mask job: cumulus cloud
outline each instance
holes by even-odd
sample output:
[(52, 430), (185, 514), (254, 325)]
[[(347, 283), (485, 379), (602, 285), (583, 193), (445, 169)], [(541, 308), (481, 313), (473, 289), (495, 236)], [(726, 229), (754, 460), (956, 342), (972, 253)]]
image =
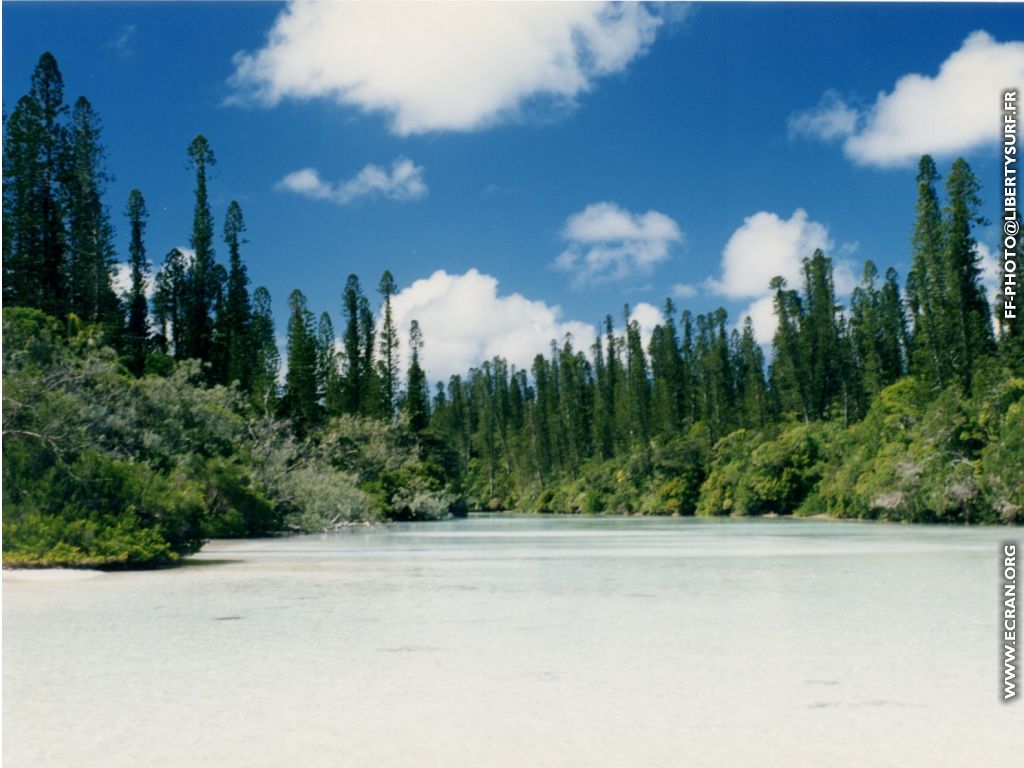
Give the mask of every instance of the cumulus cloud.
[(799, 284), (803, 259), (811, 256), (816, 248), (829, 254), (833, 247), (826, 225), (810, 220), (804, 209), (797, 209), (788, 220), (770, 212), (762, 211), (746, 218), (743, 223), (730, 237), (723, 250), (720, 277), (709, 279), (705, 284), (712, 292), (732, 298), (745, 298), (761, 296), (768, 292), (769, 283), (774, 276), (783, 276), (791, 286)]
[(619, 72), (650, 46), (663, 19), (644, 5), (629, 3), (469, 3), (456, 6), (442, 3), (320, 3), (291, 2), (277, 17), (263, 48), (254, 52), (239, 51), (234, 57), (233, 101), (274, 105), (285, 99), (325, 99), (366, 112), (387, 115), (393, 133), (407, 135), (440, 130), (471, 131), (513, 118), (537, 96), (565, 106), (592, 88), (597, 79)]
[(616, 281), (638, 274), (649, 274), (655, 265), (667, 259), (671, 245), (682, 240), (683, 235), (673, 219), (656, 211), (649, 211), (643, 214), (633, 214), (608, 201), (591, 205), (568, 218), (563, 228), (562, 237), (570, 244), (554, 261), (554, 267), (573, 275), (573, 283), (577, 287), (604, 282)]
[[(129, 293), (131, 284), (131, 275), (130, 264), (123, 262), (118, 262), (113, 265), (111, 274), (112, 282), (115, 292), (119, 295)], [(146, 296), (151, 299), (155, 289), (155, 283), (156, 277), (163, 268), (166, 257), (170, 251), (158, 260), (150, 262), (150, 271), (146, 278)], [(194, 263), (195, 255), (194, 249), (184, 245), (180, 245), (171, 250), (177, 250), (181, 253), (184, 266), (188, 269)]]
[(898, 80), (891, 92), (879, 94), (873, 106), (864, 112), (855, 111), (833, 93), (827, 93), (819, 107), (794, 115), (790, 120), (790, 132), (828, 140), (843, 139), (844, 153), (858, 164), (891, 167), (910, 164), (922, 155), (951, 156), (997, 141), (1000, 134), (1000, 95), (1007, 85), (1024, 81), (1024, 41), (999, 43), (985, 31), (976, 31), (967, 37), (960, 48), (944, 61), (936, 75), (909, 74)]
[(762, 211), (746, 218), (743, 223), (730, 237), (723, 250), (720, 277), (706, 279), (704, 286), (708, 291), (733, 299), (752, 299), (751, 304), (740, 314), (740, 325), (745, 317), (750, 316), (754, 326), (755, 335), (760, 343), (770, 343), (776, 326), (769, 283), (774, 276), (783, 276), (790, 288), (800, 288), (802, 284), (802, 262), (818, 248), (833, 259), (833, 278), (837, 295), (849, 295), (856, 283), (853, 264), (845, 258), (856, 246), (848, 243), (836, 249), (824, 224), (810, 220), (804, 209), (797, 209), (788, 220), (772, 212)]
[(745, 318), (750, 317), (755, 339), (759, 345), (770, 345), (778, 325), (778, 321), (774, 311), (774, 295), (766, 295), (754, 301), (742, 312), (737, 327), (742, 327)]
[(424, 336), (423, 365), (431, 379), (445, 381), (453, 374), (464, 375), (470, 368), (499, 354), (518, 368), (529, 369), (535, 354), (547, 354), (552, 339), (560, 343), (567, 333), (572, 335), (576, 349), (587, 350), (596, 338), (596, 329), (590, 324), (562, 319), (562, 308), (530, 300), (517, 293), (499, 295), (497, 278), (472, 269), (461, 275), (454, 275), (440, 269), (427, 278), (417, 280), (394, 296), (392, 306), (396, 324), (402, 334), (403, 366), (408, 345), (408, 330), (412, 319), (418, 320)]
[[(130, 293), (131, 289), (131, 268), (130, 264), (123, 262), (118, 262), (113, 265), (111, 272), (111, 278), (112, 286), (117, 296), (124, 297)], [(144, 290), (147, 300), (152, 299), (155, 288), (155, 277), (152, 269), (145, 277), (145, 286)]]
[(978, 261), (981, 282), (985, 289), (986, 295), (991, 306), (996, 306), (1002, 290), (1003, 268), (1003, 262), (1001, 258), (997, 258), (997, 252), (984, 243), (976, 243), (975, 250)]
[[(126, 301), (129, 297), (131, 289), (131, 264), (124, 262), (115, 262), (111, 269), (111, 284), (115, 293), (121, 300)], [(156, 283), (156, 278), (163, 265), (162, 261), (155, 264), (151, 263), (150, 268), (144, 279), (144, 294), (147, 301), (151, 302), (155, 293)], [(185, 266), (190, 267), (195, 257), (195, 250), (183, 245), (176, 248), (182, 253)], [(155, 319), (151, 313), (149, 319), (150, 324), (155, 327), (156, 323)]]
[(829, 141), (849, 136), (855, 132), (859, 117), (859, 112), (848, 105), (836, 91), (830, 89), (823, 96), (817, 107), (792, 115), (789, 120), (789, 133), (791, 137), (809, 137)]
[(692, 284), (678, 283), (672, 286), (671, 293), (673, 297), (681, 299), (687, 299), (695, 297), (698, 293), (698, 288)]
[(645, 351), (649, 348), (651, 336), (655, 327), (661, 324), (663, 319), (661, 310), (657, 307), (651, 304), (644, 302), (640, 302), (631, 308), (629, 319), (631, 323), (634, 321), (638, 324)]
[(354, 177), (338, 183), (331, 183), (323, 180), (315, 168), (305, 168), (288, 174), (276, 184), (276, 189), (291, 192), (315, 199), (329, 200), (339, 205), (348, 205), (359, 199), (381, 197), (398, 201), (413, 201), (421, 199), (429, 193), (423, 177), (424, 169), (407, 158), (399, 157), (392, 164), (390, 170), (374, 164), (368, 164)]

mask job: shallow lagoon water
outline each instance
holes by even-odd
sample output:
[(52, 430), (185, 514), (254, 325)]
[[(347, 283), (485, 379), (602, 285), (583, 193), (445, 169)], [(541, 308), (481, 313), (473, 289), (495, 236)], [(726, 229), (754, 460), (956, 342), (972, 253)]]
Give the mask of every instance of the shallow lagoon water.
[(148, 572), (57, 575), (5, 571), (3, 597), (3, 764), (6, 768), (180, 766), (360, 766), (617, 766), (642, 768), (700, 766), (966, 766), (1019, 760), (1024, 705), (1001, 703), (999, 545), (1019, 531), (990, 528), (919, 527), (821, 521), (491, 517), (279, 539), (211, 542), (186, 567)]

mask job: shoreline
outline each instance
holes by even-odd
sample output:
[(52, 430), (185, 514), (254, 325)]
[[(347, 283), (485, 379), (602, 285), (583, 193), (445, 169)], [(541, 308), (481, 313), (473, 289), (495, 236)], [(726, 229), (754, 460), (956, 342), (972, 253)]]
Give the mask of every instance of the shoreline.
[(38, 582), (61, 582), (82, 581), (100, 577), (107, 572), (93, 568), (54, 567), (44, 566), (36, 567), (20, 565), (15, 567), (9, 567), (5, 565), (3, 569), (3, 581)]
[[(657, 520), (688, 520), (723, 524), (777, 521), (781, 524), (804, 521), (839, 524), (872, 524), (903, 527), (970, 529), (977, 528), (1015, 527), (1010, 524), (988, 523), (938, 523), (894, 521), (881, 519), (839, 518), (822, 513), (804, 516), (773, 513), (755, 516), (698, 516), (694, 515), (580, 514), (519, 512), (514, 510), (474, 511), (442, 520), (392, 521), (371, 524), (370, 528), (383, 529), (398, 524), (414, 523), (427, 524), (492, 518), (551, 519), (578, 520), (586, 519)], [(140, 564), (134, 567), (121, 564), (113, 567), (78, 566), (70, 565), (54, 566), (19, 563), (15, 565), (2, 564), (3, 581), (40, 582), (68, 582), (86, 580), (114, 572), (127, 571), (131, 572), (178, 569), (204, 561), (194, 556), (204, 554), (201, 549), (192, 555), (180, 558), (173, 563), (151, 564)], [(331, 531), (313, 532), (283, 531), (266, 536), (209, 539), (203, 546), (215, 542), (242, 542), (306, 536), (339, 535), (365, 531), (366, 527), (361, 523)]]

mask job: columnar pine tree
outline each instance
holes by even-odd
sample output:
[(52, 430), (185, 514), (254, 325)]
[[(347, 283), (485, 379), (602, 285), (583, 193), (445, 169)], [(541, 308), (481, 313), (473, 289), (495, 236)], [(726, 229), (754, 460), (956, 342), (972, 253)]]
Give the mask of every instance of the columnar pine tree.
[(185, 327), (187, 323), (187, 309), (189, 305), (188, 266), (185, 255), (175, 247), (167, 254), (163, 265), (156, 275), (153, 303), (155, 319), (159, 328), (159, 335), (156, 341), (158, 347), (178, 359), (185, 359), (188, 355), (184, 340)]
[(411, 428), (417, 432), (423, 431), (429, 424), (430, 415), (429, 406), (429, 392), (425, 373), (420, 363), (420, 354), (424, 345), (422, 334), (418, 322), (413, 320), (410, 327), (410, 362), (407, 374), (407, 388), (405, 400), (405, 404)]
[(396, 284), (390, 271), (385, 270), (381, 278), (378, 289), (382, 297), (380, 346), (379, 375), (381, 387), (381, 404), (383, 415), (388, 416), (393, 414), (396, 403), (399, 383), (399, 340), (392, 309), (392, 297), (396, 291)]
[(345, 328), (343, 340), (343, 366), (342, 385), (344, 410), (349, 413), (360, 413), (365, 405), (363, 396), (365, 384), (363, 380), (364, 369), (362, 363), (363, 357), (360, 350), (360, 309), (363, 297), (358, 276), (354, 274), (349, 274), (343, 294), (343, 315), (345, 322)]
[[(492, 391), (491, 366), (489, 361), (485, 361), (479, 369), (473, 369), (470, 373), (470, 400), (477, 427), (473, 443), (478, 460), (487, 477), (486, 492), (489, 499), (495, 494), (495, 477), (498, 467), (497, 429), (496, 424), (497, 417)], [(411, 402), (407, 400), (410, 410), (410, 422), (412, 417)]]
[(471, 452), (471, 446), (472, 426), (465, 394), (465, 388), (461, 377), (457, 374), (450, 377), (448, 384), (446, 400), (447, 406), (447, 412), (442, 412), (438, 424), (443, 424), (444, 433), (458, 453), (463, 471), (467, 468), (470, 460)]
[[(591, 453), (592, 389), (592, 368), (584, 354), (573, 349), (571, 336), (567, 335), (558, 355), (559, 379), (561, 384), (559, 396), (559, 409), (561, 421), (561, 432), (564, 436), (566, 448), (566, 462), (570, 470), (576, 470)], [(508, 403), (507, 382), (504, 375), (498, 380), (502, 386), (499, 393), (503, 407), (502, 432), (503, 444), (507, 444), (506, 432)], [(508, 368), (504, 360), (496, 358), (494, 362), (495, 370), (504, 373)]]
[(680, 370), (682, 399), (680, 409), (680, 413), (683, 423), (692, 424), (699, 418), (697, 410), (694, 340), (693, 317), (689, 310), (684, 310), (681, 316), (681, 326), (682, 336), (680, 348), (681, 369)]
[(627, 306), (625, 313), (627, 319), (626, 330), (626, 354), (629, 406), (629, 419), (632, 425), (631, 440), (647, 450), (651, 432), (651, 394), (647, 363), (638, 321), (628, 319), (630, 313)]
[(700, 419), (707, 425), (713, 441), (731, 431), (735, 398), (734, 383), (735, 379), (727, 330), (727, 313), (722, 307), (713, 312), (697, 317), (696, 360), (700, 393)]
[(879, 317), (881, 341), (880, 355), (881, 359), (881, 385), (886, 386), (894, 383), (908, 371), (909, 363), (909, 342), (905, 307), (898, 282), (897, 272), (891, 267), (886, 270), (885, 279), (879, 298)]
[(837, 359), (835, 369), (838, 377), (833, 409), (826, 418), (831, 418), (837, 408), (841, 415), (844, 427), (849, 426), (852, 421), (861, 419), (866, 413), (870, 402), (866, 396), (862, 370), (860, 366), (852, 332), (848, 318), (841, 314), (836, 319), (837, 335)]
[(621, 376), (621, 368), (615, 347), (614, 323), (611, 315), (606, 315), (604, 321), (604, 349), (602, 353), (602, 338), (595, 340), (595, 380), (597, 388), (595, 395), (595, 418), (593, 442), (602, 458), (610, 459), (614, 456), (616, 448), (616, 394)]
[(360, 406), (358, 412), (364, 415), (378, 417), (384, 415), (385, 411), (381, 404), (381, 390), (375, 355), (376, 351), (376, 325), (374, 316), (366, 295), (361, 295), (359, 299), (359, 314), (358, 319), (360, 356), (359, 361), (360, 373), (359, 378), (361, 390), (359, 400)]
[(775, 293), (774, 304), (777, 326), (773, 341), (773, 350), (770, 377), (772, 394), (778, 411), (783, 415), (796, 416), (806, 421), (811, 418), (806, 388), (808, 384), (800, 344), (800, 319), (803, 311), (801, 299), (796, 291), (788, 288), (785, 280), (781, 277), (774, 277), (769, 285)]
[(861, 284), (852, 292), (849, 324), (856, 363), (860, 372), (866, 396), (871, 399), (878, 394), (885, 385), (883, 370), (883, 343), (880, 293), (877, 287), (877, 269), (873, 262), (868, 260), (865, 265)]
[(656, 327), (652, 333), (650, 345), (650, 355), (653, 384), (652, 399), (653, 419), (655, 432), (665, 437), (670, 437), (678, 430), (683, 399), (682, 386), (682, 361), (680, 353), (678, 334), (674, 319), (675, 307), (671, 299), (666, 299), (663, 311), (662, 324)]
[(809, 377), (809, 411), (812, 418), (819, 419), (827, 417), (830, 407), (840, 392), (842, 360), (837, 308), (833, 283), (832, 262), (820, 250), (816, 250), (810, 259), (804, 261), (806, 312), (801, 327), (801, 354), (806, 362), (806, 372)]
[(592, 435), (591, 440), (597, 457), (601, 459), (611, 459), (614, 454), (613, 432), (614, 428), (614, 409), (609, 397), (608, 370), (605, 361), (602, 343), (602, 339), (598, 336), (591, 349), (591, 353), (593, 361), (594, 379)]
[(283, 412), (291, 421), (293, 429), (298, 437), (305, 437), (321, 421), (317, 376), (317, 344), (313, 327), (313, 316), (308, 307), (305, 296), (298, 290), (294, 290), (289, 297), (290, 317), (288, 325), (288, 368), (285, 378), (283, 404)]
[(328, 312), (323, 312), (320, 317), (317, 329), (317, 371), (318, 389), (326, 412), (330, 417), (342, 413), (343, 407), (343, 396), (338, 353), (335, 346), (336, 339), (332, 320)]
[(769, 400), (764, 374), (764, 358), (762, 350), (756, 341), (751, 318), (748, 315), (745, 319), (737, 350), (737, 379), (739, 391), (738, 402), (741, 408), (741, 415), (742, 426), (749, 428), (763, 427), (770, 417)]
[(252, 371), (251, 398), (258, 408), (266, 415), (272, 414), (276, 408), (278, 396), (278, 377), (280, 361), (274, 330), (274, 324), (271, 311), (271, 297), (266, 288), (260, 286), (253, 292), (252, 312), (249, 341), (253, 356)]
[(868, 404), (881, 390), (895, 382), (905, 373), (907, 336), (904, 308), (895, 271), (888, 268), (882, 288), (877, 286), (878, 270), (869, 259), (865, 264), (862, 284), (853, 291), (848, 329), (851, 339), (853, 360), (862, 390), (858, 412), (864, 412)]
[(6, 304), (34, 307), (56, 317), (63, 317), (68, 310), (64, 186), (67, 176), (67, 133), (63, 123), (68, 110), (63, 101), (63, 81), (55, 58), (48, 52), (42, 55), (34, 71), (29, 92), (18, 101), (6, 124), (3, 158), (4, 175), (3, 206), (4, 299)]
[(146, 292), (146, 281), (149, 269), (144, 242), (144, 235), (148, 213), (143, 195), (137, 188), (130, 192), (125, 215), (129, 221), (130, 236), (129, 245), (129, 265), (131, 284), (126, 298), (127, 312), (127, 320), (124, 335), (124, 347), (127, 367), (137, 376), (141, 375), (145, 366), (145, 358), (149, 348), (148, 302)]
[(190, 245), (195, 254), (188, 269), (188, 289), (186, 323), (181, 337), (184, 347), (184, 357), (192, 357), (205, 361), (209, 361), (213, 347), (213, 310), (220, 289), (213, 245), (214, 225), (208, 199), (207, 182), (207, 171), (215, 162), (215, 157), (205, 137), (200, 134), (195, 137), (188, 148), (189, 164), (196, 174), (195, 200)]
[(66, 182), (66, 196), (68, 235), (67, 265), (69, 309), (85, 322), (104, 325), (109, 336), (117, 343), (122, 321), (119, 304), (111, 283), (111, 268), (114, 261), (113, 233), (107, 209), (102, 199), (108, 177), (104, 165), (104, 152), (100, 139), (100, 121), (88, 100), (81, 96), (76, 102), (72, 112)]
[(550, 365), (543, 355), (536, 355), (531, 369), (536, 390), (536, 398), (531, 410), (533, 435), (532, 439), (538, 470), (538, 475), (546, 480), (552, 476), (559, 477), (561, 472), (560, 458), (557, 447), (556, 427), (554, 421), (557, 399), (557, 383), (553, 381)]
[(944, 245), (947, 294), (944, 310), (949, 319), (946, 325), (949, 334), (944, 343), (952, 346), (954, 374), (965, 391), (969, 393), (974, 369), (979, 358), (994, 351), (994, 339), (990, 309), (980, 278), (979, 257), (972, 231), (973, 227), (985, 222), (979, 214), (980, 200), (978, 196), (979, 184), (966, 161), (959, 157), (953, 164), (946, 184), (948, 203), (946, 211)]
[(935, 187), (939, 176), (932, 157), (925, 155), (920, 160), (917, 179), (918, 189), (915, 224), (912, 240), (913, 260), (906, 287), (913, 328), (912, 366), (914, 371), (920, 374), (935, 388), (943, 388), (953, 379), (952, 365), (946, 341), (951, 337), (944, 305), (948, 295), (947, 286), (948, 271), (945, 267), (943, 256), (943, 226), (939, 202)]
[(252, 384), (254, 356), (254, 350), (249, 335), (252, 311), (248, 289), (249, 280), (246, 268), (241, 258), (240, 247), (243, 242), (242, 233), (246, 230), (241, 207), (233, 200), (228, 207), (224, 227), (224, 238), (229, 254), (229, 267), (222, 324), (223, 337), (221, 344), (226, 353), (225, 383), (238, 382), (243, 391), (249, 392)]

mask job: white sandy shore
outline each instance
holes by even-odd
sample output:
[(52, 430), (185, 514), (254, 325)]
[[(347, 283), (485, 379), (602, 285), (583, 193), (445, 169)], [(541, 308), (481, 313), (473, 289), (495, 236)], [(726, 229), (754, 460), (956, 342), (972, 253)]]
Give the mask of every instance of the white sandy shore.
[(99, 570), (55, 568), (46, 568), (44, 569), (3, 569), (3, 581), (40, 582), (80, 581), (97, 577), (104, 574)]

